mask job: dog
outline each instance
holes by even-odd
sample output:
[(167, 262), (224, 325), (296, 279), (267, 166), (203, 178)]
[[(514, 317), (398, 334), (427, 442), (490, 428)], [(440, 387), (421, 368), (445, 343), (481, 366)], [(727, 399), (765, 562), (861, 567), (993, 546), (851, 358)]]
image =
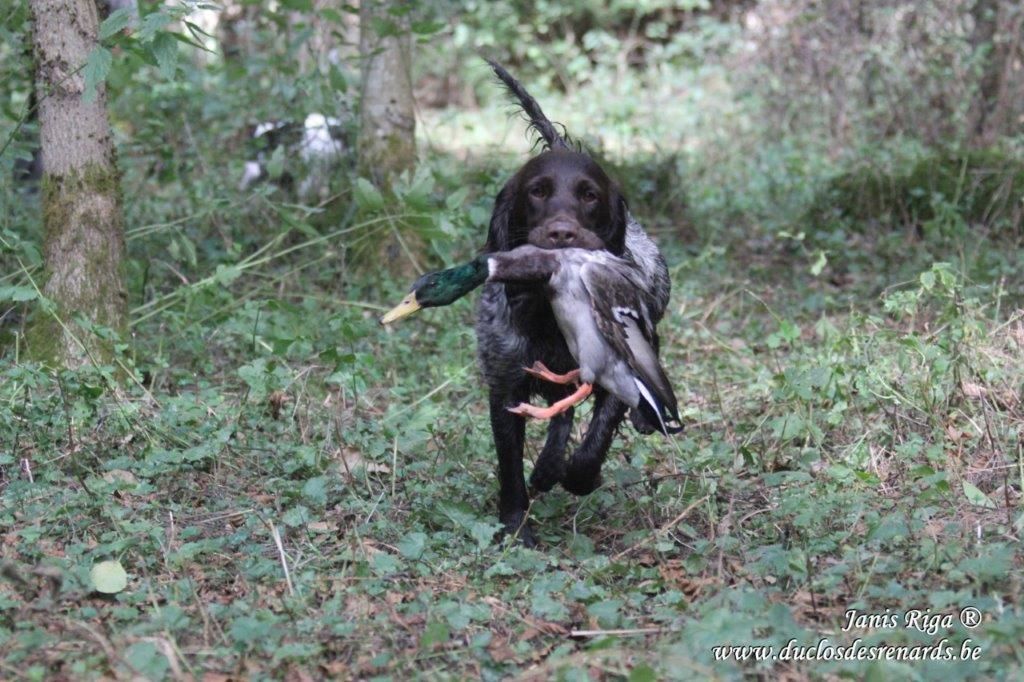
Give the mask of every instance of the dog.
[[(303, 178), (298, 187), (298, 197), (304, 200), (319, 199), (324, 192), (331, 170), (342, 163), (346, 153), (346, 131), (342, 120), (315, 112), (307, 115), (301, 124), (293, 120), (268, 121), (257, 124), (249, 136), (255, 158), (245, 161), (238, 187), (240, 191), (247, 191), (257, 184), (270, 178), (270, 162), (275, 153), (290, 161), (275, 180), (282, 189), (289, 191), (295, 187), (292, 171), (301, 171)], [(296, 168), (295, 157), (301, 161), (302, 168)]]
[[(543, 150), (519, 169), (497, 194), (489, 225), (484, 251), (505, 251), (527, 243), (548, 249), (571, 247), (605, 250), (635, 263), (644, 280), (646, 297), (655, 322), (661, 318), (668, 303), (670, 288), (667, 265), (656, 245), (632, 217), (622, 193), (597, 162), (575, 147), (546, 117), (532, 96), (501, 66), (488, 60), (496, 75), (516, 100), (543, 144)], [(538, 360), (558, 374), (577, 367), (559, 330), (545, 292), (537, 286), (488, 283), (478, 303), (476, 329), (480, 367), (487, 384), (491, 428), (498, 459), (499, 496), (497, 513), (506, 533), (516, 536), (526, 547), (538, 544), (526, 517), (530, 498), (524, 475), (523, 459), (525, 420), (506, 409), (538, 394), (551, 403), (566, 396), (570, 389), (533, 378), (522, 370)], [(541, 493), (549, 490), (557, 483), (572, 494), (587, 495), (600, 485), (600, 470), (613, 438), (628, 409), (625, 404), (596, 386), (593, 415), (583, 440), (567, 461), (565, 455), (573, 420), (572, 408), (550, 420), (546, 439), (530, 478), (530, 486)], [(634, 411), (630, 414), (635, 427), (648, 434), (654, 428)]]

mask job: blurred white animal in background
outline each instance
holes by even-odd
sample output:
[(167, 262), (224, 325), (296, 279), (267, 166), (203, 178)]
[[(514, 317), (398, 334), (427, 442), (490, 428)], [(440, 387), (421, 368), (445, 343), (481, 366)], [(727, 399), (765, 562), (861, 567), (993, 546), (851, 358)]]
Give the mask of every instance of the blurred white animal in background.
[(299, 196), (303, 198), (326, 198), (321, 195), (327, 190), (329, 173), (336, 168), (345, 148), (341, 135), (341, 121), (333, 117), (327, 117), (319, 113), (311, 113), (305, 118), (300, 149), (300, 155), (306, 166), (306, 175), (299, 187)]
[[(250, 135), (256, 149), (255, 158), (245, 161), (238, 188), (244, 192), (262, 181), (270, 179), (286, 190), (294, 187), (298, 175), (297, 195), (302, 201), (323, 200), (329, 188), (331, 173), (341, 167), (346, 150), (344, 125), (341, 119), (316, 112), (307, 115), (301, 126), (294, 121), (268, 121), (257, 124)], [(297, 156), (300, 164), (288, 163)]]

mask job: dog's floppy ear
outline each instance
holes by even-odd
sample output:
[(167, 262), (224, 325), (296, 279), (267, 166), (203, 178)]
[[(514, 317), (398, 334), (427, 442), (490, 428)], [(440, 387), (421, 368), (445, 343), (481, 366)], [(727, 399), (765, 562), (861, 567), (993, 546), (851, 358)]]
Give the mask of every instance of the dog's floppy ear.
[(625, 249), (625, 239), (629, 210), (625, 197), (621, 194), (617, 186), (613, 185), (610, 197), (610, 209), (612, 226), (607, 243), (608, 250), (616, 255), (622, 255)]
[(484, 248), (485, 253), (508, 250), (510, 242), (510, 222), (518, 186), (518, 177), (513, 177), (504, 186), (497, 195), (489, 226), (487, 238)]

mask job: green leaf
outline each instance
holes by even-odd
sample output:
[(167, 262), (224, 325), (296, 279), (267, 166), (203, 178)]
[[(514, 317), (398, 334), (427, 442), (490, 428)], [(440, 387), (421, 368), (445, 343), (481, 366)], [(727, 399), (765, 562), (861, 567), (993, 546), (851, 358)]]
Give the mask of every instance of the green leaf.
[(380, 552), (372, 556), (371, 563), (375, 573), (379, 575), (388, 575), (397, 572), (401, 567), (401, 563), (397, 558), (390, 554), (384, 552)]
[(450, 210), (454, 210), (460, 207), (465, 201), (469, 193), (469, 187), (463, 186), (448, 196), (445, 201), (446, 207)]
[(447, 624), (439, 621), (434, 621), (427, 624), (420, 639), (420, 647), (427, 650), (436, 644), (444, 644), (449, 638), (450, 634), (450, 630)]
[(169, 79), (173, 78), (175, 74), (177, 66), (178, 54), (177, 42), (172, 34), (164, 32), (156, 36), (150, 48), (164, 78)]
[(338, 24), (342, 24), (345, 20), (341, 12), (328, 8), (323, 8), (318, 10), (321, 19), (330, 22)]
[(312, 503), (321, 506), (325, 505), (327, 501), (327, 478), (323, 476), (319, 476), (307, 480), (302, 489), (302, 496)]
[(19, 286), (7, 286), (5, 287), (0, 287), (0, 301), (7, 301), (20, 302), (34, 300), (39, 296), (35, 288)]
[(98, 86), (106, 81), (112, 62), (112, 56), (109, 50), (101, 46), (97, 46), (90, 53), (83, 71), (84, 79), (84, 86), (83, 100), (90, 102), (95, 100)]
[(217, 266), (214, 275), (214, 280), (219, 284), (226, 286), (230, 284), (242, 274), (242, 270), (236, 265), (227, 265), (221, 264)]
[(950, 263), (944, 262), (937, 262), (932, 267), (932, 271), (937, 274), (938, 279), (942, 286), (948, 290), (954, 289), (957, 285), (958, 276)]
[(370, 23), (372, 28), (373, 34), (380, 38), (384, 38), (394, 36), (399, 36), (403, 33), (399, 24), (379, 16), (372, 16)]
[(380, 192), (369, 180), (360, 177), (356, 179), (355, 196), (358, 206), (364, 210), (371, 211), (375, 211), (381, 209), (384, 205), (384, 201)]
[[(186, 21), (183, 22), (190, 32), (197, 40), (206, 37), (204, 38), (216, 39), (216, 36), (212, 35), (206, 31), (200, 26), (190, 21)], [(209, 8), (215, 11), (220, 11), (220, 8), (214, 6)], [(199, 9), (204, 9), (200, 5)], [(193, 44), (190, 40), (188, 44)]]
[(236, 643), (249, 644), (254, 643), (268, 636), (276, 624), (251, 616), (243, 616), (233, 621), (229, 629), (229, 634)]
[(217, 54), (214, 50), (209, 49), (203, 42), (204, 36), (212, 40), (216, 39), (204, 31), (199, 27), (191, 22), (185, 21), (184, 23), (191, 36), (175, 32), (170, 33), (173, 39), (182, 44), (211, 54)]
[(935, 273), (932, 271), (927, 271), (922, 273), (921, 273), (919, 278), (922, 288), (926, 290), (930, 290), (934, 287), (936, 278), (935, 277)]
[(783, 339), (791, 343), (799, 339), (801, 334), (801, 330), (799, 326), (788, 320), (783, 320), (780, 324), (779, 334), (781, 335)]
[(306, 525), (309, 522), (311, 514), (309, 509), (302, 505), (298, 505), (284, 512), (281, 518), (282, 523), (286, 526), (293, 528)]
[(805, 436), (807, 431), (805, 419), (800, 415), (795, 412), (769, 420), (774, 435), (781, 440), (788, 440)]
[(971, 504), (987, 508), (995, 508), (996, 506), (989, 497), (974, 485), (966, 480), (962, 480), (963, 491), (967, 499)]
[(95, 591), (105, 594), (115, 594), (125, 589), (127, 585), (127, 574), (119, 561), (113, 560), (96, 563), (90, 571), (90, 578)]
[(828, 259), (824, 250), (818, 252), (817, 258), (810, 268), (810, 272), (812, 276), (816, 277), (821, 274), (828, 262)]
[(488, 547), (492, 543), (497, 532), (501, 529), (501, 525), (477, 521), (473, 523), (470, 528), (470, 534), (476, 542), (479, 548), (483, 549)]
[(616, 627), (620, 624), (621, 618), (620, 610), (624, 602), (619, 599), (608, 599), (591, 604), (587, 608), (588, 614), (597, 618), (602, 628), (612, 628)]
[(238, 369), (238, 374), (243, 381), (248, 385), (251, 393), (250, 398), (258, 402), (264, 397), (268, 390), (268, 371), (267, 360), (264, 358), (257, 358), (257, 359), (243, 366)]
[(100, 27), (99, 38), (101, 41), (109, 38), (124, 29), (131, 23), (135, 13), (134, 9), (129, 7), (123, 7), (113, 12), (103, 22)]
[(129, 665), (148, 679), (164, 679), (169, 669), (168, 659), (162, 654), (152, 642), (140, 641), (130, 645), (124, 652), (124, 658)]
[(338, 91), (342, 93), (346, 93), (348, 89), (348, 82), (342, 71), (332, 64), (328, 72), (328, 78), (331, 89)]
[(419, 558), (425, 549), (427, 537), (425, 533), (419, 532), (411, 532), (404, 536), (397, 545), (397, 548), (403, 557), (414, 560)]
[(284, 169), (284, 160), (285, 162), (284, 152), (285, 146), (278, 146), (272, 153), (267, 165), (267, 171), (270, 178), (276, 180), (282, 176)]
[(561, 602), (556, 599), (547, 591), (543, 591), (533, 595), (531, 601), (531, 611), (538, 616), (552, 620), (560, 620), (565, 618), (568, 614), (566, 607)]
[(439, 21), (433, 21), (425, 20), (423, 21), (412, 22), (410, 29), (412, 33), (419, 35), (430, 35), (436, 33), (445, 28), (446, 24)]
[(657, 676), (654, 670), (649, 665), (641, 663), (632, 669), (628, 677), (628, 682), (654, 682), (657, 680)]
[(281, 0), (281, 4), (284, 8), (298, 12), (312, 12), (313, 10), (312, 0)]
[(158, 11), (147, 15), (142, 19), (140, 29), (137, 34), (138, 38), (141, 42), (147, 42), (153, 39), (158, 32), (173, 21), (173, 18), (168, 15)]

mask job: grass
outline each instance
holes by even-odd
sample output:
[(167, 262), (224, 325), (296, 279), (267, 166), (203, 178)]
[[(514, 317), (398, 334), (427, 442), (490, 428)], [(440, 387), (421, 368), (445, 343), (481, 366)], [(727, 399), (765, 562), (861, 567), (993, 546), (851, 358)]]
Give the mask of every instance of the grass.
[(969, 229), (967, 224), (986, 224), (1011, 234), (1020, 233), (1021, 211), (1019, 198), (1024, 190), (1024, 164), (1018, 158), (994, 148), (959, 152), (943, 151), (930, 153), (915, 161), (909, 169), (883, 168), (869, 163), (831, 179), (814, 204), (809, 220), (820, 223), (848, 217), (855, 225), (870, 226), (878, 221), (901, 223), (923, 230)]
[[(472, 305), (465, 301), (385, 330), (376, 317), (403, 294), (413, 268), (402, 248), (390, 252), (395, 272), (377, 266), (384, 238), (414, 235), (421, 266), (458, 262), (478, 249), (491, 200), (511, 166), (505, 162), (465, 163), (437, 154), (386, 199), (358, 183), (334, 189), (351, 211), (309, 212), (265, 188), (250, 197), (231, 195), (231, 181), (210, 177), (179, 207), (182, 186), (143, 174), (144, 161), (127, 155), (133, 336), (118, 358), (139, 381), (113, 389), (114, 368), (52, 373), (20, 360), (15, 325), (6, 323), (5, 362), (0, 369), (0, 531), (4, 547), (0, 588), (0, 676), (11, 679), (366, 678), (684, 679), (805, 678), (933, 679), (1011, 678), (1022, 672), (1021, 531), (1024, 320), (1014, 236), (979, 240), (959, 230), (813, 229), (802, 218), (834, 170), (822, 158), (803, 159), (799, 140), (786, 142), (702, 166), (698, 157), (625, 155), (610, 164), (625, 176), (634, 212), (653, 228), (670, 262), (675, 292), (661, 329), (664, 363), (679, 396), (687, 429), (672, 442), (623, 427), (604, 470), (604, 487), (582, 499), (558, 490), (535, 498), (531, 511), (542, 549), (495, 543), (495, 462), (475, 358)], [(798, 661), (716, 660), (716, 646), (815, 644), (822, 638), (839, 643), (978, 646), (977, 661)], [(24, 263), (0, 284), (20, 288), (39, 274), (28, 227), (4, 235), (2, 258)], [(843, 629), (848, 612), (903, 615), (915, 609), (940, 617), (933, 630), (889, 625)], [(89, 570), (103, 560), (118, 560), (128, 573), (128, 588), (109, 596), (94, 592)], [(539, 451), (543, 427), (529, 425), (526, 469)], [(958, 624), (968, 605), (985, 614), (973, 630)], [(22, 303), (4, 309), (22, 320), (32, 310)]]

